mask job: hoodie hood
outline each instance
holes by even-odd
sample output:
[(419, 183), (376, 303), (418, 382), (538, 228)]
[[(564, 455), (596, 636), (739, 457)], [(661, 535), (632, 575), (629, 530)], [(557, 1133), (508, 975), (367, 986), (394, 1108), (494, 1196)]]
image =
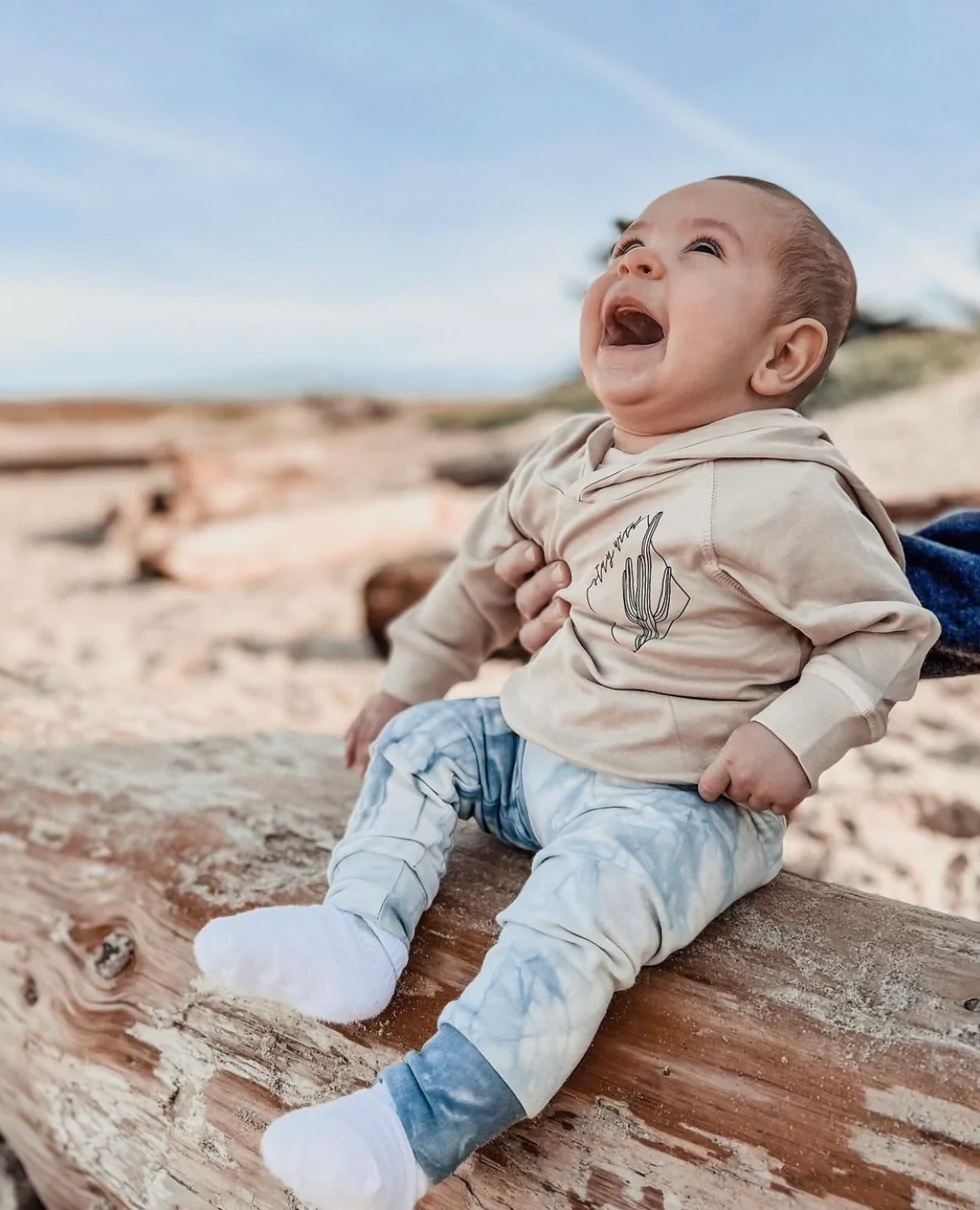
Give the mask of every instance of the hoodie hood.
[(818, 463), (834, 470), (881, 535), (894, 559), (904, 568), (904, 555), (898, 535), (882, 504), (857, 475), (820, 425), (792, 410), (780, 408), (734, 414), (698, 428), (674, 434), (630, 459), (629, 464), (605, 468), (601, 462), (613, 444), (614, 422), (608, 417), (589, 417), (586, 431), (579, 430), (579, 439), (585, 438), (577, 468), (577, 482), (554, 483), (586, 503), (600, 494), (605, 498), (625, 497), (641, 489), (644, 483), (706, 463), (727, 460), (774, 460)]

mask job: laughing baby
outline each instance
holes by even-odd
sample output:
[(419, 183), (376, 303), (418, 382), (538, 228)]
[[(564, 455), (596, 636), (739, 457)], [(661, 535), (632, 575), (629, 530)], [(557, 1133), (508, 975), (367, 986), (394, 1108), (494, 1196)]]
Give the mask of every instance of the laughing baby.
[[(904, 574), (900, 542), (884, 511), (821, 429), (797, 410), (825, 374), (854, 313), (855, 276), (845, 249), (809, 207), (783, 188), (749, 177), (720, 177), (681, 187), (655, 200), (626, 231), (583, 302), (581, 368), (605, 412), (573, 418), (527, 455), (473, 523), (454, 562), (424, 600), (391, 626), (392, 654), (381, 692), (362, 711), (347, 736), (352, 761), (372, 754), (358, 803), (330, 862), (330, 889), (323, 904), (259, 909), (210, 922), (194, 943), (202, 972), (238, 992), (273, 999), (328, 1022), (347, 1023), (378, 1015), (392, 999), (420, 918), (438, 893), (459, 819), (471, 819), (504, 842), (535, 853), (520, 895), (499, 915), (500, 934), (474, 981), (441, 1014), (435, 1036), (364, 1091), (282, 1116), (263, 1135), (264, 1162), (301, 1200), (320, 1210), (407, 1210), (489, 1138), (545, 1108), (583, 1056), (617, 991), (691, 941), (730, 904), (776, 877), (788, 815), (848, 749), (880, 739), (893, 702), (910, 697), (939, 625), (918, 603)], [(509, 678), (499, 699), (441, 700), (449, 687), (472, 678), (486, 655), (511, 641), (520, 624), (512, 592), (493, 571), (500, 554), (524, 537), (570, 568), (565, 625), (532, 662)]]

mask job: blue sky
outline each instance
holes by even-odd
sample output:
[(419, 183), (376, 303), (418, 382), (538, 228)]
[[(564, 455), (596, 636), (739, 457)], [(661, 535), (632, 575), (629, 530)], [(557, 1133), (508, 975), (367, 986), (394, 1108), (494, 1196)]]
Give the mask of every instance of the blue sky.
[(976, 68), (980, 6), (973, 0), (684, 0), (154, 0), (6, 0), (0, 44), (0, 394), (356, 387), (405, 392), (510, 392), (538, 386), (575, 367), (578, 286), (595, 270), (589, 256), (606, 240), (613, 215), (631, 215), (666, 188), (713, 173), (739, 172), (771, 177), (802, 194), (849, 246), (867, 303), (935, 310), (950, 290), (980, 303), (980, 80)]

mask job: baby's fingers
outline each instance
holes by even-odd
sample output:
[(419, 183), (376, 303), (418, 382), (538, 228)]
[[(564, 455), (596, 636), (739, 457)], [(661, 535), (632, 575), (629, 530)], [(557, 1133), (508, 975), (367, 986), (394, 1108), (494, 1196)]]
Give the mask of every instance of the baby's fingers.
[(544, 560), (541, 549), (534, 542), (517, 542), (503, 553), (497, 560), (494, 566), (495, 574), (511, 587), (516, 588), (523, 583), (527, 576), (542, 566)]
[(785, 794), (775, 798), (771, 805), (771, 809), (775, 814), (789, 816), (800, 804), (803, 800), (803, 796), (798, 796), (794, 794)]
[(561, 628), (569, 614), (569, 606), (562, 598), (556, 598), (544, 611), (521, 627), (518, 635), (521, 646), (530, 654), (535, 654)]
[(720, 756), (705, 770), (698, 784), (698, 791), (703, 800), (707, 802), (714, 802), (729, 789), (731, 778), (725, 762)]
[(537, 572), (520, 586), (515, 594), (515, 604), (523, 620), (529, 621), (539, 615), (552, 601), (557, 591), (567, 586), (570, 581), (566, 564), (560, 562), (551, 564)]

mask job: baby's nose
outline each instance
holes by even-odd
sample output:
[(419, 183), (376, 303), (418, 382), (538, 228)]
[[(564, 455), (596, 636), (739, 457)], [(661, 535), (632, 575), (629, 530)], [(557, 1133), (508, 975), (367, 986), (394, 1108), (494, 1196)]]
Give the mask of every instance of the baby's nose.
[(618, 269), (618, 274), (621, 278), (634, 274), (651, 277), (657, 279), (662, 278), (665, 272), (663, 263), (650, 248), (638, 246), (626, 252), (619, 262)]

